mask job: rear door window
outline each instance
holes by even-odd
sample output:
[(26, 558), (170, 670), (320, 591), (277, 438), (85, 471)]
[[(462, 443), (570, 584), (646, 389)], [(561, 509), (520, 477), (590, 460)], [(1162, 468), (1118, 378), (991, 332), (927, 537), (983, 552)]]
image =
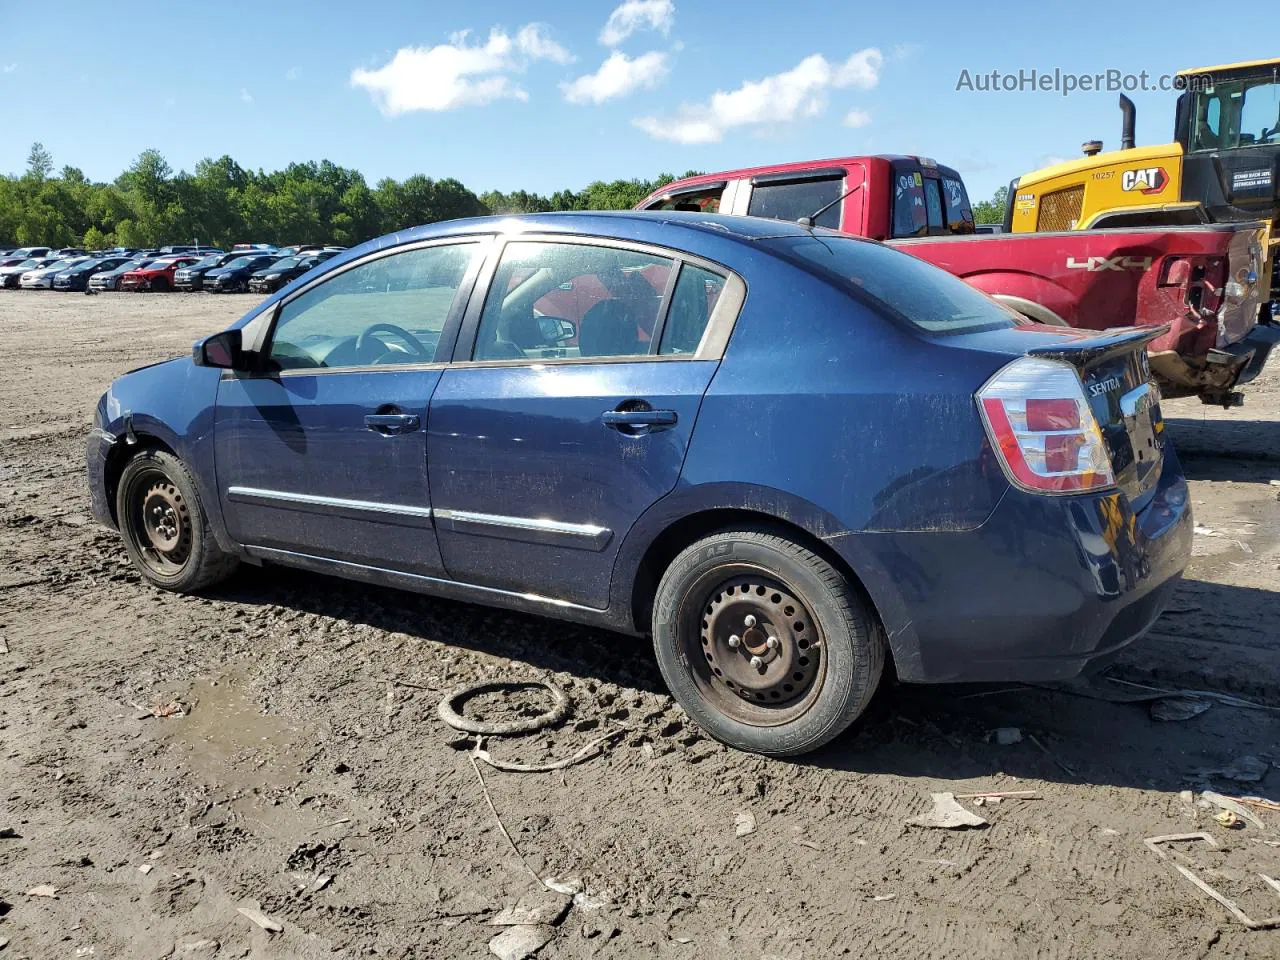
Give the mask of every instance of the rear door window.
[(473, 360), (537, 360), (643, 356), (655, 353), (653, 339), (674, 261), (639, 251), (597, 245), (538, 241), (514, 241), (506, 244), (482, 311)]
[(844, 177), (829, 177), (825, 178), (757, 183), (753, 185), (748, 210), (749, 215), (764, 217), (795, 222), (804, 217), (809, 217), (828, 204), (833, 204), (815, 220), (815, 225), (838, 229), (840, 224), (840, 203), (832, 203), (839, 199), (843, 191)]

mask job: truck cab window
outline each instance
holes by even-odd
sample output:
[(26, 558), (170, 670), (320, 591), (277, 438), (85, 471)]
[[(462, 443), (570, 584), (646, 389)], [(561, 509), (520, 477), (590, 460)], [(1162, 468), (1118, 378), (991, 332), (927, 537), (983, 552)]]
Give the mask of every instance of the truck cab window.
[(943, 207), (939, 180), (931, 178), (926, 178), (924, 184), (928, 230), (931, 235), (946, 233), (943, 217)]
[(959, 179), (945, 176), (941, 180), (945, 204), (948, 232), (952, 234), (970, 234), (976, 231), (974, 218), (964, 185)]
[[(844, 177), (833, 177), (824, 179), (759, 183), (753, 186), (748, 209), (748, 215), (791, 221), (811, 216), (823, 207), (837, 200), (844, 191)], [(835, 203), (815, 220), (815, 225), (839, 230), (841, 204)]]
[(712, 188), (698, 191), (684, 192), (665, 198), (647, 206), (648, 210), (667, 210), (697, 212), (713, 214), (719, 212), (724, 187), (719, 185)]
[(894, 175), (893, 218), (893, 238), (906, 238), (926, 235), (928, 226), (922, 175), (918, 171), (906, 172), (899, 170)]

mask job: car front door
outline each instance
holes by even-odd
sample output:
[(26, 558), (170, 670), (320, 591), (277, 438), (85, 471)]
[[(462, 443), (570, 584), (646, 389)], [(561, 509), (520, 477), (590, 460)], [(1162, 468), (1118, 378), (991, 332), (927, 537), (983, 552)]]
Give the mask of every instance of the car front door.
[(430, 405), (427, 460), (439, 543), (445, 569), (455, 580), (602, 609), (607, 606), (613, 561), (624, 538), (641, 514), (676, 486), (701, 401), (715, 371), (746, 289), (741, 280), (721, 268), (667, 250), (562, 237), (509, 240), (489, 263), (484, 300), (473, 296), (452, 365), (444, 372)]
[(487, 243), (453, 241), (383, 251), (329, 274), (282, 302), (264, 336), (262, 372), (225, 374), (218, 387), (214, 429), (217, 479), (222, 510), (230, 535), (263, 557), (279, 551), (424, 575), (438, 575), (442, 569), (433, 531), (427, 476), (426, 415), (443, 367), (436, 354), (450, 349)]

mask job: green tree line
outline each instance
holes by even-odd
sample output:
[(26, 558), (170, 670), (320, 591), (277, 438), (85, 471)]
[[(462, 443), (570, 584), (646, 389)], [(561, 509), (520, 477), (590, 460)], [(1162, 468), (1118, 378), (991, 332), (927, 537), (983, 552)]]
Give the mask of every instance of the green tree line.
[(1003, 185), (996, 190), (992, 200), (980, 201), (973, 205), (973, 209), (976, 223), (983, 224), (999, 224), (1003, 222), (1008, 195), (1008, 187)]
[(547, 196), (522, 191), (475, 193), (457, 180), (414, 175), (400, 181), (385, 177), (371, 188), (360, 172), (327, 161), (295, 163), (273, 172), (247, 170), (229, 156), (199, 161), (192, 172), (174, 171), (158, 151), (148, 148), (111, 183), (91, 182), (77, 167), (65, 166), (56, 174), (52, 155), (38, 142), (31, 147), (25, 173), (0, 177), (0, 246), (144, 247), (196, 241), (225, 247), (237, 242), (356, 244), (379, 235), (430, 222), (477, 215), (574, 210), (629, 208), (674, 177), (666, 173), (653, 180), (596, 181), (580, 191), (561, 190)]

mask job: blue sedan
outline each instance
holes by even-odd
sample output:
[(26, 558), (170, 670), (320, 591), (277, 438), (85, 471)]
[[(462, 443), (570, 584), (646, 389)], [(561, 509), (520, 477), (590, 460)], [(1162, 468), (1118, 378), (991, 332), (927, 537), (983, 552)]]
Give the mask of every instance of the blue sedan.
[(192, 354), (122, 376), (99, 401), (87, 457), (94, 515), (117, 530), (141, 575), (161, 589), (196, 592), (247, 564), (277, 564), (651, 636), (671, 693), (707, 732), (739, 748), (777, 755), (804, 753), (834, 738), (866, 708), (889, 662), (903, 682), (1071, 678), (1143, 634), (1164, 608), (1189, 558), (1192, 524), (1184, 475), (1164, 430), (1143, 347), (1151, 332), (1092, 333), (1028, 325), (951, 275), (878, 243), (771, 220), (667, 211), (467, 219), (397, 233), (341, 254), (260, 304), (232, 328), (197, 343)]

